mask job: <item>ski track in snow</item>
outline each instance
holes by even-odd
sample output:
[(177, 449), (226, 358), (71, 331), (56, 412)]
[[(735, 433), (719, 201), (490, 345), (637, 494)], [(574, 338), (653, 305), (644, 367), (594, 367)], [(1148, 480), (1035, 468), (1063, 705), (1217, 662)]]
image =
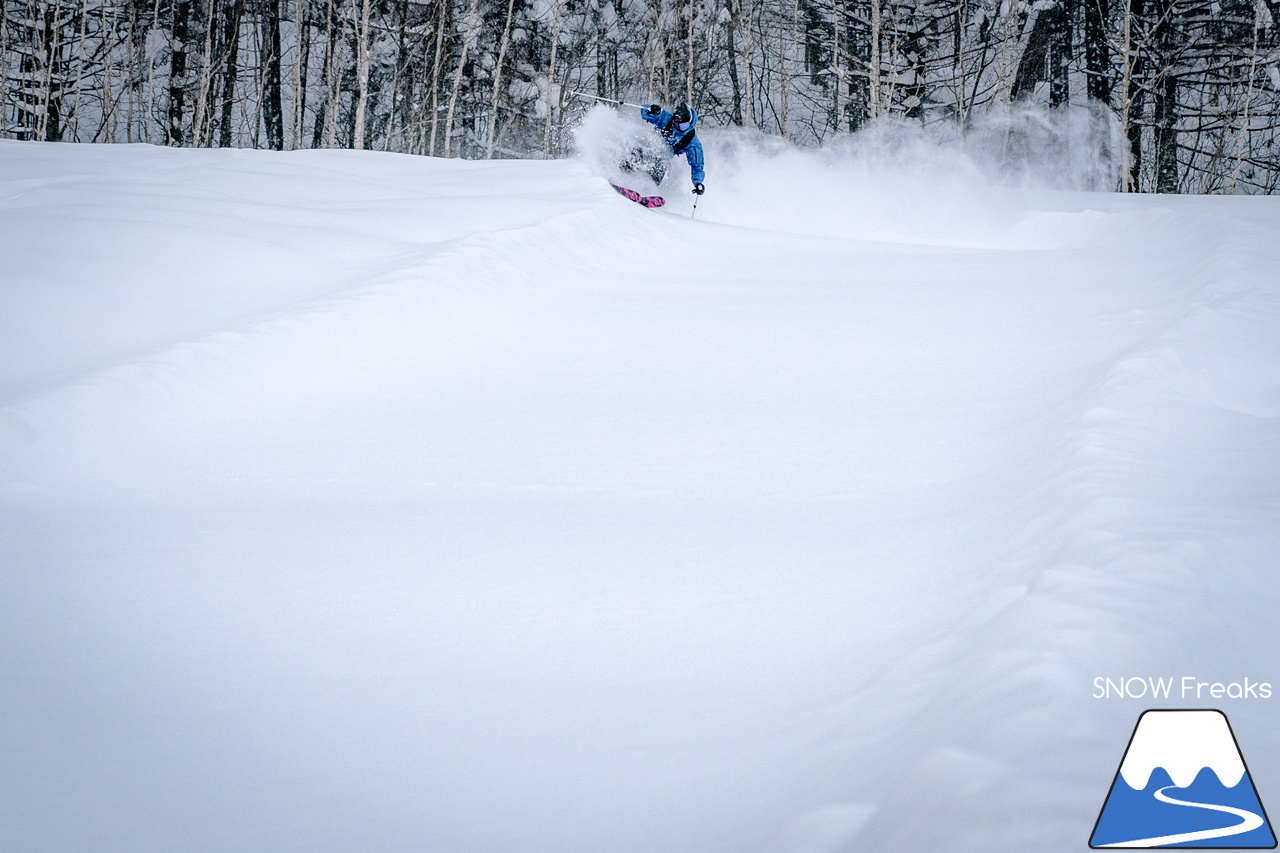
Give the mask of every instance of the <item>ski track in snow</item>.
[[(347, 152), (186, 152), (135, 146), (0, 144), (0, 249), (10, 259), (0, 311), (0, 529), (12, 594), (1, 609), (5, 773), (0, 774), (0, 838), (16, 849), (226, 850), (1009, 851), (1084, 845), (1138, 706), (1090, 699), (1095, 675), (1191, 673), (1215, 680), (1273, 677), (1275, 512), (1280, 508), (1280, 215), (1268, 199), (1117, 198), (833, 172), (802, 157), (741, 162), (700, 203), (697, 219), (636, 208), (576, 163), (475, 163)], [(1247, 752), (1259, 780), (1280, 772), (1280, 742), (1257, 740)], [(1263, 709), (1230, 707), (1237, 730), (1259, 732)], [(55, 810), (80, 817), (51, 831)]]

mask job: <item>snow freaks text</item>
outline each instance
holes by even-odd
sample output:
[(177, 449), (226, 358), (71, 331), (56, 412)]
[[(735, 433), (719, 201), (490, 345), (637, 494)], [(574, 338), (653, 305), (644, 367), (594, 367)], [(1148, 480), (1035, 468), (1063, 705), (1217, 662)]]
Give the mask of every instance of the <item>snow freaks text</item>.
[(1093, 679), (1093, 699), (1183, 699), (1187, 700), (1222, 699), (1271, 699), (1273, 691), (1271, 683), (1255, 681), (1247, 677), (1236, 681), (1226, 682), (1201, 680), (1195, 676), (1165, 677), (1138, 676), (1114, 678), (1100, 676)]

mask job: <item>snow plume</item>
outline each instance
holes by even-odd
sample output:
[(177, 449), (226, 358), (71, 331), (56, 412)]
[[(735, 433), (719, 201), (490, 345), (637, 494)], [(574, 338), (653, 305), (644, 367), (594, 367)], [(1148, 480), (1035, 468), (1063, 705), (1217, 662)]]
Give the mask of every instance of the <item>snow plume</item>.
[(1018, 104), (976, 114), (964, 125), (942, 121), (926, 126), (914, 121), (895, 119), (880, 121), (824, 146), (835, 156), (872, 168), (932, 179), (957, 172), (980, 177), (984, 183), (1032, 189), (1111, 191), (1117, 188), (1124, 163), (1124, 139), (1114, 115), (1101, 104), (1060, 109), (1048, 109), (1030, 104)]
[(1114, 191), (1127, 161), (1124, 136), (1115, 115), (1103, 105), (1090, 101), (1085, 105), (1071, 108), (1051, 109), (1021, 104), (981, 114), (973, 119), (962, 135), (948, 140), (939, 135), (940, 144), (957, 146), (989, 177), (997, 182), (1033, 188), (1093, 191)]
[[(1030, 104), (1018, 104), (976, 114), (964, 125), (948, 121), (925, 125), (915, 121), (892, 118), (873, 123), (854, 134), (842, 135), (822, 146), (821, 154), (833, 168), (840, 165), (932, 181), (945, 176), (950, 183), (959, 175), (993, 185), (1037, 189), (1092, 191), (1115, 191), (1126, 162), (1124, 139), (1116, 117), (1103, 105), (1092, 103), (1069, 108), (1048, 109)], [(748, 133), (751, 147), (776, 153), (788, 143), (759, 133)], [(702, 131), (705, 138), (716, 132)]]
[[(575, 149), (579, 158), (598, 174), (614, 182), (645, 190), (653, 187), (652, 182), (636, 173), (624, 173), (620, 166), (624, 161), (635, 159), (635, 152), (639, 149), (642, 158), (662, 159), (667, 156), (666, 148), (657, 133), (638, 116), (638, 111), (628, 107), (625, 114), (615, 109), (597, 105), (589, 111), (574, 132)], [(670, 183), (671, 175), (664, 183)]]
[[(887, 119), (817, 148), (804, 148), (779, 137), (741, 128), (700, 128), (706, 151), (708, 194), (697, 209), (699, 218), (738, 226), (881, 241), (977, 246), (1006, 245), (1027, 235), (1011, 233), (1025, 211), (1008, 201), (1011, 189), (1107, 191), (1115, 188), (1124, 164), (1124, 141), (1113, 116), (1105, 108), (1090, 106), (1053, 110), (1022, 105), (975, 116), (964, 129), (948, 122), (925, 126), (913, 121)], [(574, 132), (578, 156), (594, 173), (647, 192), (653, 186), (641, 172), (622, 172), (618, 166), (639, 148), (655, 158), (667, 156), (660, 141), (633, 111), (596, 106)], [(691, 212), (692, 200), (687, 194), (688, 171), (682, 158), (676, 158), (660, 189), (674, 212)]]
[(997, 192), (975, 163), (961, 151), (941, 145), (899, 124), (852, 136), (819, 149), (803, 149), (778, 138), (736, 129), (711, 129), (704, 134), (708, 192), (698, 210), (698, 217), (730, 225), (826, 237), (866, 239), (879, 242), (968, 246), (999, 243), (1014, 221), (998, 205)]

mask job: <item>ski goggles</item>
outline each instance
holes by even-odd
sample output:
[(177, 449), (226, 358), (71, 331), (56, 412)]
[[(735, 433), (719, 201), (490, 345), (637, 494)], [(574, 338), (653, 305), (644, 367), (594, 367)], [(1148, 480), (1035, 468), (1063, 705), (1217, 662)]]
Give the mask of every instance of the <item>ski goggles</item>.
[(687, 131), (691, 126), (693, 122), (678, 122), (674, 124), (676, 128), (681, 131)]

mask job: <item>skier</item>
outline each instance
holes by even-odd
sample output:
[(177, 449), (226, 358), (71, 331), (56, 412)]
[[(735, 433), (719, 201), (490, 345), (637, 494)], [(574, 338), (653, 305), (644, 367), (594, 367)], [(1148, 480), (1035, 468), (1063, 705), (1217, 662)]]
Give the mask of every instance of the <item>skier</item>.
[[(647, 122), (654, 125), (662, 136), (671, 155), (684, 155), (690, 166), (694, 194), (701, 195), (705, 190), (703, 182), (705, 177), (703, 151), (700, 141), (696, 136), (695, 128), (698, 118), (697, 112), (681, 101), (670, 113), (657, 104), (641, 106), (641, 116)], [(660, 183), (666, 173), (667, 161), (652, 161), (646, 164), (648, 172), (655, 184)], [(645, 158), (641, 149), (636, 149), (631, 160), (623, 164), (624, 169), (631, 171), (639, 167)]]

